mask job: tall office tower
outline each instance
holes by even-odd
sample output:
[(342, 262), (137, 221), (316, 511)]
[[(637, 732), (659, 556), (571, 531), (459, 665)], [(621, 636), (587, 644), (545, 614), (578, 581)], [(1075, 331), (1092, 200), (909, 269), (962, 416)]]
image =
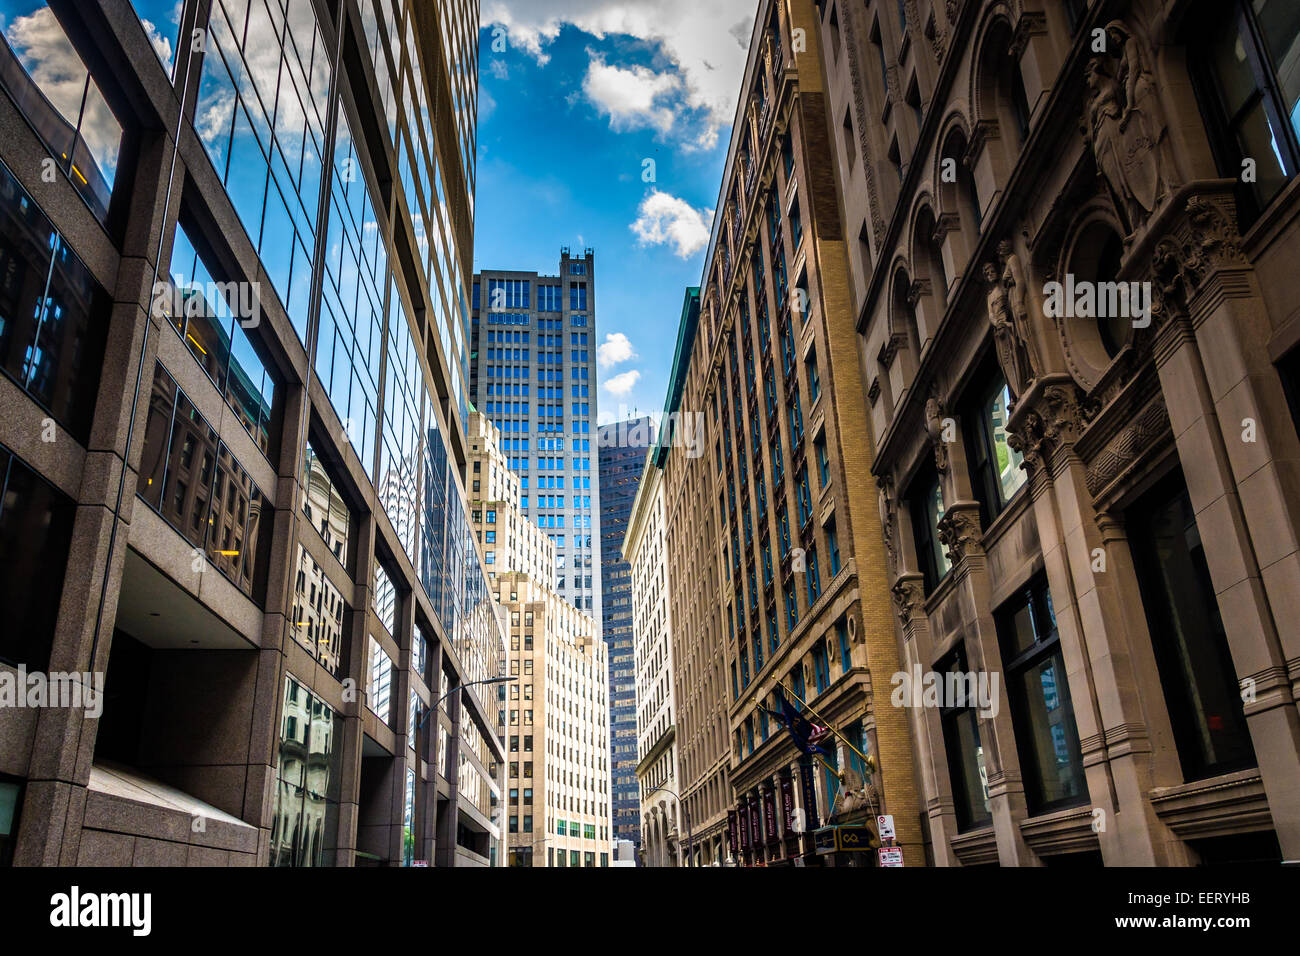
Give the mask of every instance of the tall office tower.
[[(703, 527), (710, 574), (681, 577), (681, 606), (703, 599), (711, 608), (684, 616), (686, 629), (719, 627), (715, 640), (723, 649), (726, 679), (706, 691), (727, 707), (734, 854), (745, 864), (861, 865), (871, 862), (860, 851), (878, 813), (892, 814), (906, 863), (924, 863), (919, 801), (907, 713), (891, 704), (888, 689), (902, 663), (888, 587), (872, 463), (866, 385), (854, 342), (847, 255), (835, 178), (825, 174), (832, 161), (821, 65), (817, 57), (818, 4), (812, 0), (765, 1), (758, 11), (710, 241), (684, 407), (708, 418), (710, 466), (695, 473), (701, 488), (686, 499), (695, 515), (670, 518), (670, 534), (694, 535)], [(805, 756), (776, 719), (788, 706), (835, 730), (823, 765)], [(682, 493), (671, 469), (675, 448), (669, 454), (670, 502)]]
[(0, 77), (0, 214), (3, 218), (0, 415), (0, 589), (9, 619), (0, 631), (0, 668), (85, 675), (77, 683), (104, 689), (82, 707), (0, 708), (0, 862), (39, 864), (487, 865), (502, 856), (490, 806), (504, 769), (492, 689), (471, 684), (500, 674), (505, 636), (477, 553), (465, 501), (465, 343), (473, 225), (477, 3), (356, 0), (50, 0), (6, 3)]
[(571, 605), (555, 590), (520, 572), (501, 573), (496, 582), (503, 609), (509, 614), (511, 652), (508, 698), (500, 703), (509, 763), (503, 817), (508, 845), (508, 865), (528, 867), (609, 867), (612, 849), (609, 761), (608, 684), (607, 650), (591, 617)]
[(674, 659), (669, 600), (663, 471), (668, 449), (657, 444), (647, 454), (621, 550), (631, 570), (635, 660), (637, 751), (636, 773), (641, 807), (642, 855), (646, 866), (675, 867), (693, 851), (693, 833), (679, 800), (676, 701), (674, 691)]
[(474, 277), (470, 339), (470, 394), (475, 405), (501, 432), (502, 450), (520, 477), (525, 512), (555, 541), (556, 589), (574, 606), (601, 621), (601, 544), (597, 531), (600, 502), (596, 441), (597, 402), (594, 251), (574, 257), (566, 247), (561, 253), (558, 277), (534, 273), (486, 270)]
[(598, 468), (602, 492), (599, 525), (601, 544), (600, 585), (602, 596), (602, 636), (608, 648), (610, 667), (611, 770), (615, 837), (639, 844), (640, 804), (636, 777), (637, 757), (637, 707), (631, 571), (621, 551), (646, 456), (656, 434), (655, 422), (649, 417), (605, 425), (599, 429)]
[[(1295, 606), (1300, 578), (1300, 497), (1294, 477), (1300, 456), (1300, 325), (1296, 321), (1300, 142), (1293, 123), (1300, 6), (1291, 2), (964, 3), (823, 3), (805, 29), (825, 75), (831, 156), (816, 168), (839, 179), (851, 271), (843, 311), (857, 322), (835, 337), (865, 368), (870, 427), (859, 453), (873, 457), (880, 498), (853, 511), (852, 520), (883, 513), (899, 641), (914, 673), (970, 674), (1003, 691), (1000, 707), (909, 705), (933, 860), (944, 865), (1191, 865), (1300, 859), (1300, 728), (1296, 708), (1300, 652)], [(1116, 288), (1151, 299), (1116, 302)]]

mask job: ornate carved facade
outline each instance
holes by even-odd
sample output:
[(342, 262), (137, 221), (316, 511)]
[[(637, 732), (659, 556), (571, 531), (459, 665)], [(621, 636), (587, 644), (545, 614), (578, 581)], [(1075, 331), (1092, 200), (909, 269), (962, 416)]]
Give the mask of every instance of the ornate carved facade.
[[(1268, 64), (1300, 50), (1300, 23), (1266, 23), (1247, 2), (943, 2), (850, 4), (819, 2), (828, 104), (840, 182), (863, 381), (870, 383), (869, 432), (878, 487), (903, 667), (925, 671), (998, 672), (1000, 692), (989, 712), (952, 705), (907, 707), (928, 822), (927, 855), (939, 865), (1187, 864), (1300, 859), (1300, 605), (1300, 436), (1295, 415), (1300, 322), (1294, 261), (1300, 249), (1293, 108)], [(1265, 90), (1253, 120), (1271, 133), (1253, 141), (1231, 92), (1237, 88)], [(881, 56), (889, 84), (853, 64)], [(1238, 54), (1214, 59), (1218, 43)]]

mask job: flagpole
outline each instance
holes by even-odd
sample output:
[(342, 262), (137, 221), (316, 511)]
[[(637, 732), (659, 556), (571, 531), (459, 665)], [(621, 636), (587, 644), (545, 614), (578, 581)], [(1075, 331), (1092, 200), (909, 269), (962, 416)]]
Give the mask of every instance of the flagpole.
[[(809, 704), (786, 687), (780, 679), (776, 679), (775, 684), (808, 709), (811, 714), (826, 722), (826, 727), (864, 762), (864, 769), (870, 771), (874, 766), (874, 760), (861, 752), (852, 742), (837, 730), (829, 719), (820, 714)], [(837, 776), (840, 771), (836, 770)]]

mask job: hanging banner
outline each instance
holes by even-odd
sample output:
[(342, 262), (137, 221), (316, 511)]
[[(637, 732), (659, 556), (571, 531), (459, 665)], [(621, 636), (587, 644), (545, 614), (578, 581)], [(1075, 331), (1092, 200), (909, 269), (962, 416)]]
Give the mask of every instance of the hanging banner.
[(801, 761), (800, 771), (803, 807), (806, 814), (806, 825), (808, 830), (815, 830), (820, 827), (813, 776), (814, 772), (811, 760)]
[(794, 834), (793, 822), (794, 812), (794, 797), (793, 782), (789, 774), (781, 776), (782, 829), (782, 836), (788, 838)]
[(737, 813), (733, 810), (727, 810), (728, 832), (728, 852), (730, 856), (734, 858), (737, 854), (738, 849), (737, 828)]
[(765, 787), (762, 796), (765, 827), (764, 831), (767, 843), (776, 843), (779, 839), (777, 822), (775, 790), (771, 787)]
[(752, 846), (756, 849), (762, 844), (763, 840), (761, 823), (760, 818), (760, 806), (758, 796), (751, 796), (749, 803), (749, 809), (750, 825)]
[(741, 809), (737, 810), (737, 814), (739, 825), (740, 846), (741, 852), (747, 852), (750, 846), (749, 831), (749, 815), (746, 808), (742, 805)]

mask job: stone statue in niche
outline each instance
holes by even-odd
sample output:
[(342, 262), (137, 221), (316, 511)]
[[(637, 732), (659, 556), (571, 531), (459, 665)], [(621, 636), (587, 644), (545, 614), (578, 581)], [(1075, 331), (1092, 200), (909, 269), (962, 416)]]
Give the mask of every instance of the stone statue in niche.
[(944, 434), (945, 423), (943, 406), (937, 397), (931, 396), (927, 401), (925, 407), (925, 416), (926, 426), (934, 451), (936, 467), (939, 472), (946, 472), (948, 465), (947, 445)]
[(1088, 98), (1086, 131), (1099, 172), (1105, 180), (1129, 239), (1169, 195), (1170, 177), (1175, 169), (1168, 157), (1165, 120), (1149, 58), (1142, 39), (1117, 19), (1106, 26), (1108, 50), (1116, 59), (1114, 74), (1103, 58), (1094, 56), (1085, 67)]
[(988, 287), (987, 303), (988, 319), (993, 329), (996, 353), (1009, 389), (1013, 397), (1017, 397), (1023, 393), (1030, 380), (1021, 343), (1016, 326), (1016, 320), (1012, 313), (1010, 297), (1002, 273), (994, 263), (988, 261), (983, 268), (983, 274)]
[(998, 256), (1003, 266), (1002, 281), (1007, 290), (1013, 325), (1023, 347), (1028, 381), (1044, 373), (1046, 366), (1041, 330), (1036, 327), (1035, 316), (1038, 310), (1031, 312), (1028, 280), (1020, 259), (1010, 241), (1003, 239), (997, 246)]

